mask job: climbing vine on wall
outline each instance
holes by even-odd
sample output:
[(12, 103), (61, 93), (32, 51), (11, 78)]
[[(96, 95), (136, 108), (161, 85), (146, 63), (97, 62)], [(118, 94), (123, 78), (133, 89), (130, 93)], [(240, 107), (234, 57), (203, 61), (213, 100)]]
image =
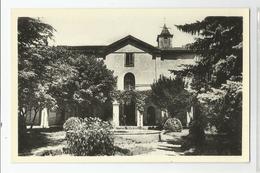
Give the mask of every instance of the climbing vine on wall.
[(138, 111), (142, 113), (144, 112), (144, 109), (145, 105), (149, 100), (151, 92), (150, 90), (140, 91), (134, 90), (130, 89), (132, 90), (126, 90), (122, 91), (118, 90), (113, 93), (115, 99), (118, 103), (123, 104), (129, 105), (130, 104), (133, 102), (135, 103)]

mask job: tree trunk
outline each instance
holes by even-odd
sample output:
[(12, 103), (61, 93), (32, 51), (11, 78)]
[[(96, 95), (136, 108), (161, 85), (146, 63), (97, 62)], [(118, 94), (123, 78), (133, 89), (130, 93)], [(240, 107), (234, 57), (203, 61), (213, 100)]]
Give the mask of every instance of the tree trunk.
[(25, 109), (24, 111), (22, 110), (19, 111), (18, 124), (18, 130), (21, 131), (19, 130), (26, 131), (27, 127), (26, 126), (26, 113), (27, 113)]

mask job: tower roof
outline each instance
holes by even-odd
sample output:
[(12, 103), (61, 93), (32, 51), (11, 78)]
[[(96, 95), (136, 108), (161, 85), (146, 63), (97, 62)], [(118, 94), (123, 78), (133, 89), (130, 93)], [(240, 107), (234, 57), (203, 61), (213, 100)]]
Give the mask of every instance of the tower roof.
[(165, 23), (164, 25), (160, 35), (158, 36), (168, 36), (173, 37), (173, 36), (169, 31), (169, 29), (166, 25)]

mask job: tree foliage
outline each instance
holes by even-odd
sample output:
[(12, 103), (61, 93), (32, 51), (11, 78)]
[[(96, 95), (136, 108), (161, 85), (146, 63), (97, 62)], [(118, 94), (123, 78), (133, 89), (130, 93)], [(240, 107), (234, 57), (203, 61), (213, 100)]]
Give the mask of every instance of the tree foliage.
[(160, 76), (160, 77), (157, 82), (153, 83), (151, 87), (152, 91), (151, 92), (151, 98), (152, 102), (160, 108), (166, 110), (168, 110), (171, 116), (178, 117), (182, 119), (181, 117), (185, 117), (183, 116), (186, 115), (187, 108), (190, 107), (191, 103), (191, 96), (189, 92), (184, 88), (184, 81), (179, 77), (173, 78), (175, 79), (164, 77), (166, 76)]
[(53, 33), (55, 30), (52, 26), (43, 22), (38, 18), (37, 19), (28, 17), (19, 17), (18, 20), (18, 45), (19, 49), (23, 49), (32, 47), (36, 47), (47, 46), (48, 44), (48, 39), (53, 39)]
[(131, 89), (130, 90), (126, 90), (120, 91), (121, 90), (114, 91), (113, 96), (113, 98), (119, 102), (121, 104), (130, 105), (131, 103), (135, 103), (136, 105), (137, 110), (141, 112), (142, 113), (144, 112), (144, 108), (145, 106), (150, 100), (151, 91), (150, 90), (140, 91), (135, 90)]
[(35, 109), (35, 115), (43, 108), (50, 108), (63, 110), (65, 109), (73, 110), (76, 116), (93, 114), (94, 109), (93, 106), (97, 104), (100, 108), (105, 102), (111, 101), (111, 91), (113, 91), (116, 83), (116, 79), (113, 75), (113, 72), (107, 69), (103, 61), (94, 56), (86, 56), (70, 51), (63, 47), (52, 47), (48, 46), (48, 40), (52, 39), (55, 29), (51, 26), (42, 22), (41, 20), (27, 17), (18, 18), (18, 86), (19, 114), (22, 116), (26, 116), (31, 109)]
[(187, 46), (190, 49), (194, 50), (199, 55), (196, 66), (189, 66), (188, 70), (195, 76), (197, 87), (196, 85), (193, 87), (201, 88), (210, 84), (214, 86), (218, 87), (227, 80), (231, 78), (237, 80), (241, 80), (242, 68), (242, 48), (243, 34), (242, 36), (243, 29), (242, 25), (243, 21), (242, 17), (217, 17), (212, 16), (204, 18), (204, 20), (189, 24), (181, 25), (177, 25), (177, 28), (185, 32), (192, 34), (196, 36), (195, 42)]
[(48, 56), (49, 48), (45, 46), (48, 44), (48, 39), (52, 39), (54, 28), (49, 25), (42, 22), (38, 19), (31, 18), (27, 17), (19, 17), (18, 20), (18, 101), (19, 115), (23, 116), (33, 109), (35, 113), (34, 118), (39, 111), (42, 106), (49, 106), (50, 104), (54, 104), (55, 100), (51, 97), (47, 91), (48, 87), (45, 82), (50, 79), (48, 77), (46, 74), (47, 70), (47, 65), (53, 62), (51, 56)]
[(19, 152), (25, 144), (27, 146), (26, 133), (26, 116), (34, 112), (31, 128), (35, 119), (36, 115), (42, 107), (46, 106), (47, 107), (55, 104), (55, 101), (48, 92), (48, 88), (49, 86), (45, 84), (48, 83), (49, 77), (46, 73), (48, 64), (52, 63), (52, 58), (48, 55), (49, 49), (47, 46), (49, 39), (52, 39), (54, 30), (55, 29), (51, 26), (42, 22), (38, 19), (27, 17), (19, 17), (17, 22), (18, 22), (18, 74), (18, 132)]
[(193, 91), (196, 95), (196, 104), (194, 122), (196, 128), (190, 129), (190, 134), (194, 135), (203, 134), (201, 130), (196, 133), (196, 129), (206, 129), (206, 124), (216, 127), (218, 133), (222, 133), (227, 135), (229, 140), (229, 146), (227, 146), (233, 154), (241, 154), (241, 142), (242, 136), (241, 132), (242, 128), (242, 81), (243, 37), (243, 21), (242, 17), (206, 17), (204, 20), (189, 24), (181, 25), (177, 25), (178, 29), (196, 36), (195, 42), (187, 46), (189, 48), (197, 52), (198, 56), (195, 65), (191, 65), (182, 71), (173, 71), (179, 75), (186, 76), (188, 75), (193, 77), (192, 86)]
[(69, 78), (60, 83), (56, 83), (53, 85), (53, 89), (56, 100), (59, 102), (59, 105), (68, 110), (73, 110), (76, 116), (80, 116), (88, 114), (92, 114), (100, 109), (108, 102), (112, 101), (112, 96), (111, 94), (114, 89), (116, 85), (116, 79), (113, 75), (113, 71), (107, 69), (103, 61), (104, 60), (99, 60), (95, 57), (88, 56), (76, 54), (67, 60), (69, 65), (73, 70), (73, 75)]

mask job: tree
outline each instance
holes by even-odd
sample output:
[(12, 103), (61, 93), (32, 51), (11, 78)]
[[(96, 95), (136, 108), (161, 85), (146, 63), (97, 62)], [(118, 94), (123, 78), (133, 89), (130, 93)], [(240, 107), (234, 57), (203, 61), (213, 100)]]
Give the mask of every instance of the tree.
[(19, 17), (18, 20), (18, 104), (19, 114), (22, 118), (18, 119), (25, 119), (25, 116), (33, 110), (34, 112), (34, 120), (36, 115), (40, 111), (41, 107), (46, 106), (50, 104), (54, 104), (55, 100), (47, 93), (48, 86), (45, 85), (46, 73), (47, 70), (46, 65), (52, 61), (51, 57), (45, 55), (48, 53), (48, 40), (52, 39), (55, 29), (51, 26), (42, 22), (40, 19), (36, 19), (27, 17)]
[(27, 115), (33, 112), (33, 119), (31, 123), (31, 128), (32, 128), (36, 115), (39, 112), (44, 108), (59, 110), (65, 111), (68, 110), (73, 110), (77, 116), (95, 116), (96, 110), (103, 108), (105, 104), (110, 103), (111, 99), (111, 94), (114, 89), (116, 83), (116, 79), (113, 75), (113, 72), (107, 69), (103, 61), (94, 56), (87, 56), (76, 53), (66, 49), (65, 47), (52, 47), (48, 46), (48, 42), (53, 36), (55, 29), (51, 26), (42, 22), (41, 20), (27, 17), (18, 18), (18, 108), (19, 148), (27, 141), (23, 138), (26, 136), (26, 126), (25, 121)]
[[(189, 24), (181, 25), (177, 25), (178, 29), (196, 36), (195, 42), (187, 46), (188, 48), (197, 52), (198, 57), (195, 65), (191, 65), (182, 71), (172, 71), (184, 76), (188, 75), (193, 77), (192, 86), (195, 93), (200, 115), (195, 115), (196, 119), (195, 122), (206, 120), (210, 126), (215, 126), (218, 132), (226, 134), (228, 137), (232, 154), (241, 154), (241, 142), (242, 136), (241, 132), (242, 126), (242, 64), (243, 55), (242, 57), (243, 34), (242, 36), (243, 21), (242, 17), (216, 17), (206, 17), (204, 20)], [(202, 125), (195, 125), (198, 127), (200, 126), (205, 129)]]
[(18, 18), (18, 84), (19, 114), (24, 117), (33, 109), (34, 113), (33, 119), (35, 119), (37, 113), (43, 108), (53, 108), (63, 111), (67, 108), (79, 116), (83, 114), (93, 115), (95, 111), (105, 104), (111, 102), (111, 92), (113, 91), (116, 84), (116, 79), (113, 75), (113, 72), (107, 69), (103, 61), (94, 56), (86, 56), (69, 50), (64, 47), (52, 47), (48, 46), (48, 40), (52, 39), (55, 29), (39, 20), (26, 17)]
[(113, 92), (113, 98), (119, 103), (125, 105), (130, 105), (131, 103), (135, 103), (136, 105), (137, 110), (142, 113), (144, 112), (145, 105), (150, 101), (151, 90), (147, 90), (141, 91), (135, 90), (132, 88), (128, 90), (122, 90), (124, 91), (117, 90)]
[(160, 77), (157, 82), (153, 83), (151, 87), (152, 91), (151, 92), (151, 98), (152, 102), (160, 108), (169, 111), (169, 112), (172, 117), (176, 117), (182, 120), (182, 124), (184, 121), (183, 117), (185, 117), (187, 110), (188, 107), (190, 107), (191, 96), (189, 92), (184, 88), (184, 83), (183, 79), (177, 76), (174, 79), (165, 77), (166, 76), (160, 76)]
[(48, 52), (48, 40), (53, 38), (54, 28), (51, 26), (42, 22), (41, 20), (27, 17), (19, 17), (17, 23), (18, 21), (18, 147), (19, 151), (27, 144), (26, 121), (26, 116), (33, 114), (33, 120), (31, 124), (31, 129), (36, 116), (36, 115), (41, 109), (42, 107), (51, 105), (55, 104), (55, 101), (48, 92), (48, 85), (46, 85), (47, 76), (46, 75), (47, 70), (46, 65), (50, 63), (52, 59), (46, 55)]
[(196, 85), (193, 85), (195, 88), (200, 89), (207, 85), (211, 85), (216, 87), (220, 87), (223, 82), (224, 84), (227, 80), (232, 78), (234, 80), (241, 81), (242, 75), (242, 31), (242, 21), (243, 23), (242, 17), (206, 17), (204, 20), (189, 24), (181, 25), (177, 25), (177, 28), (183, 31), (197, 36), (194, 43), (187, 46), (188, 48), (193, 50), (197, 53), (199, 57), (196, 66), (191, 66), (187, 69), (194, 75)]
[[(221, 133), (227, 136), (229, 142), (226, 144), (226, 148), (229, 149), (232, 154), (241, 154), (242, 134), (242, 83), (235, 81), (227, 81), (227, 84), (222, 84), (222, 87), (219, 89), (214, 89), (206, 93), (198, 94), (198, 99), (202, 107), (202, 111), (204, 112), (205, 117), (210, 125), (216, 127), (218, 133)], [(223, 142), (222, 140), (218, 142)]]
[(19, 17), (18, 20), (18, 46), (19, 50), (30, 49), (28, 48), (34, 47), (38, 47), (47, 46), (48, 44), (48, 40), (53, 38), (53, 33), (55, 30), (52, 26), (43, 22), (38, 18), (37, 19), (28, 17)]
[[(79, 116), (83, 117), (88, 116), (98, 116), (97, 113), (100, 116), (104, 116), (103, 108), (110, 104), (112, 99), (112, 92), (114, 91), (116, 84), (116, 79), (113, 75), (113, 71), (107, 69), (103, 61), (94, 56), (87, 56), (71, 52), (71, 56), (65, 60), (68, 61), (64, 64), (69, 64), (70, 71), (72, 72), (69, 78), (66, 78), (66, 80), (60, 80), (57, 82), (51, 84), (51, 90), (54, 96), (58, 103), (58, 107), (64, 110), (64, 109), (70, 112), (75, 116)], [(58, 76), (55, 78), (61, 79), (62, 76)]]

